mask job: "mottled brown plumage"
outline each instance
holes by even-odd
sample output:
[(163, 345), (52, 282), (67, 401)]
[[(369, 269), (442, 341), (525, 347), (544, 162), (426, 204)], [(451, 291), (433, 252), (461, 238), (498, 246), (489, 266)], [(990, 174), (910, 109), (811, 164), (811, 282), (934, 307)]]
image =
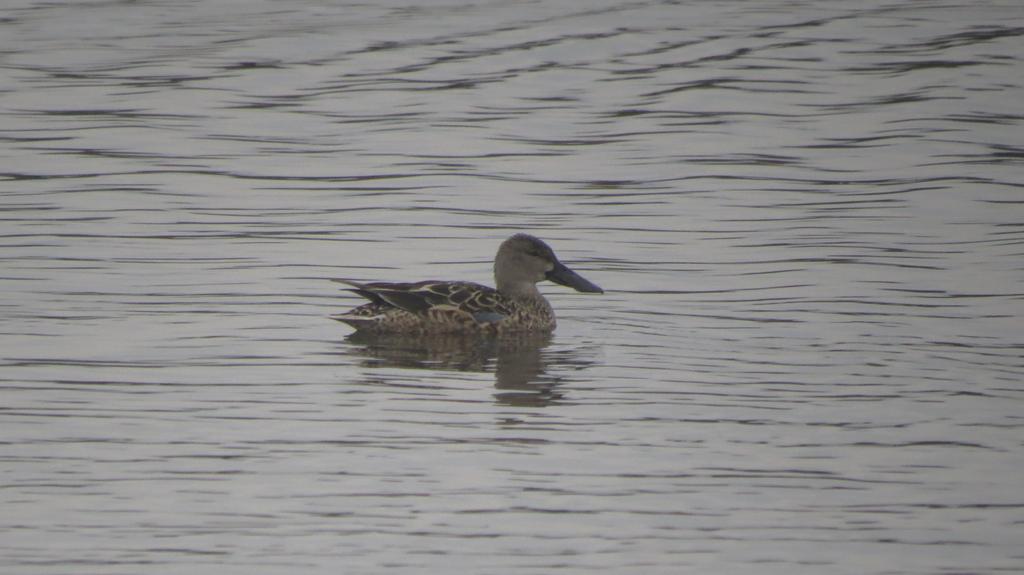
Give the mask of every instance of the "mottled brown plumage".
[(546, 279), (585, 292), (604, 293), (601, 289), (561, 264), (549, 246), (533, 236), (518, 233), (502, 243), (495, 258), (494, 272), (497, 289), (470, 282), (440, 281), (426, 281), (413, 283), (359, 282), (348, 280), (334, 280), (351, 286), (351, 291), (365, 297), (370, 302), (332, 318), (366, 333), (455, 333), (462, 332), (501, 333), (515, 331), (550, 331), (556, 327), (555, 315), (550, 305), (537, 289), (535, 284)]

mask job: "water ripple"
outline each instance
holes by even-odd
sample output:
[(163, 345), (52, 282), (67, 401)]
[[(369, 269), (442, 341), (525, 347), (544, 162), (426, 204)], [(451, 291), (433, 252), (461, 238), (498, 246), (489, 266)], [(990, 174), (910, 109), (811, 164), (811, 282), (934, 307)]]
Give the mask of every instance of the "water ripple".
[[(1019, 565), (1022, 316), (1021, 69), (1019, 9), (1009, 3), (680, 3), (546, 0), (529, 4), (261, 3), (20, 3), (0, 18), (3, 84), (0, 161), (0, 388), (3, 398), (1, 566), (11, 573), (132, 573), (147, 569), (317, 573), (467, 570), (492, 573), (705, 572), (1008, 573)], [(608, 290), (600, 298), (544, 286), (560, 318), (554, 336), (531, 341), (349, 339), (327, 316), (358, 302), (325, 280), (336, 277), (408, 280), (440, 277), (489, 283), (493, 250), (504, 237), (522, 229), (541, 235), (568, 262)]]

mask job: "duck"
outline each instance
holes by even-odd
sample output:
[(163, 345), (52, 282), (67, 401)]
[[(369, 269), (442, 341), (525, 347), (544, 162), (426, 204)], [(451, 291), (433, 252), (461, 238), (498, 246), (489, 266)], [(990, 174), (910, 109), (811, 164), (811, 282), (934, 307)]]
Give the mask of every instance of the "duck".
[(345, 279), (331, 280), (348, 286), (347, 290), (370, 301), (344, 313), (329, 317), (355, 328), (356, 333), (377, 335), (384, 334), (416, 335), (439, 334), (552, 332), (556, 326), (556, 318), (552, 306), (536, 287), (538, 283), (546, 280), (586, 293), (604, 293), (603, 289), (578, 274), (559, 261), (551, 247), (537, 237), (524, 233), (518, 233), (501, 242), (494, 260), (494, 288), (472, 282), (431, 280), (408, 283), (374, 282), (367, 283)]

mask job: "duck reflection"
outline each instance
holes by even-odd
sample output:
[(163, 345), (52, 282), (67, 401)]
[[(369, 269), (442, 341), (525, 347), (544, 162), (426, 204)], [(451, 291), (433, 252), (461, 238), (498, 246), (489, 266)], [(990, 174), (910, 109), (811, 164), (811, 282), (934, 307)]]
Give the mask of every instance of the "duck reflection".
[(579, 350), (554, 350), (550, 348), (552, 337), (550, 333), (505, 334), (483, 337), (479, 334), (465, 335), (454, 334), (419, 336), (374, 335), (356, 332), (345, 339), (353, 346), (353, 351), (363, 357), (363, 367), (389, 367), (480, 372), (495, 372), (495, 401), (500, 404), (525, 407), (542, 407), (562, 400), (565, 394), (558, 389), (564, 378), (548, 373), (548, 365), (571, 365), (578, 369), (593, 362), (578, 358)]

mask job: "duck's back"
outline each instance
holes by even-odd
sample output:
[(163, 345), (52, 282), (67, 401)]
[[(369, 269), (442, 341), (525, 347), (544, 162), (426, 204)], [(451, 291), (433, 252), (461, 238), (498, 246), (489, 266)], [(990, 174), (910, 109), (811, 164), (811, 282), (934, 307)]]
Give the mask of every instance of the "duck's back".
[(431, 280), (412, 283), (393, 283), (383, 282), (365, 283), (337, 280), (350, 286), (352, 291), (371, 301), (335, 318), (361, 331), (411, 333), (436, 332), (502, 331), (506, 329), (535, 329), (553, 327), (553, 316), (548, 305), (531, 306), (505, 296), (493, 288), (472, 282), (438, 281)]

